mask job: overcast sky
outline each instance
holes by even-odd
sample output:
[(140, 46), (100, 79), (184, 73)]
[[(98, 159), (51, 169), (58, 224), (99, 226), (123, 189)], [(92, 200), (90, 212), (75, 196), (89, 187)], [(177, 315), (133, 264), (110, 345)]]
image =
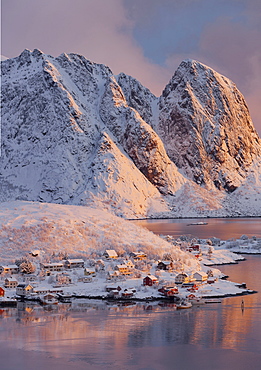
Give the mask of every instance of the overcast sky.
[(57, 56), (63, 52), (83, 54), (89, 60), (108, 65), (114, 73), (124, 72), (136, 78), (156, 95), (159, 96), (182, 60), (186, 58), (196, 59), (216, 70), (234, 81), (246, 99), (256, 128), (261, 135), (261, 0), (256, 0), (1, 0), (1, 54), (7, 57), (17, 56), (26, 48), (31, 50), (37, 48), (50, 55)]

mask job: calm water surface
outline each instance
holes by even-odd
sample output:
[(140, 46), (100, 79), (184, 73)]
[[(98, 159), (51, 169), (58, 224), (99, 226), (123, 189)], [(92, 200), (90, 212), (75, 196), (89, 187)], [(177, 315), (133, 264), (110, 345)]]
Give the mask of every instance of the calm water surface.
[[(250, 237), (254, 236), (261, 237), (261, 218), (240, 218), (228, 219), (224, 218), (210, 219), (202, 218), (204, 219), (176, 219), (154, 220), (147, 220), (133, 221), (138, 225), (142, 226), (157, 234), (168, 235), (173, 235), (178, 237), (182, 235), (190, 234), (199, 238), (205, 238), (216, 237), (225, 240), (232, 238), (239, 238), (244, 234)], [(207, 222), (207, 225), (190, 225), (197, 222)]]
[[(182, 370), (235, 369), (240, 370), (261, 369), (261, 294), (257, 293), (243, 297), (245, 307), (242, 312), (241, 305), (242, 297), (224, 298), (221, 303), (211, 304), (182, 311), (175, 311), (171, 304), (165, 305), (156, 303), (136, 304), (120, 306), (94, 301), (76, 301), (72, 304), (60, 305), (55, 310), (46, 310), (38, 306), (27, 306), (22, 304), (16, 309), (1, 309), (0, 314), (0, 353), (1, 359), (0, 370), (29, 370), (54, 369), (58, 370), (105, 369), (124, 370), (133, 369), (150, 370), (173, 369)], [(247, 260), (235, 265), (222, 266), (221, 270), (233, 281), (246, 282), (249, 288), (261, 291), (261, 256), (246, 256)], [(240, 234), (247, 234), (247, 220)]]

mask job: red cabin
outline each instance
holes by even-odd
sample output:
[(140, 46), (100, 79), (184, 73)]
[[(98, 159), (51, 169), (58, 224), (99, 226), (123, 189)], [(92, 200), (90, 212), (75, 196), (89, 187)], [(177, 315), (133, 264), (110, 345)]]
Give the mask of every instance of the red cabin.
[(0, 297), (4, 297), (5, 293), (5, 291), (1, 286), (0, 288)]
[(151, 275), (147, 275), (143, 280), (143, 284), (144, 286), (148, 285), (146, 286), (151, 286), (158, 283), (158, 279), (155, 276)]

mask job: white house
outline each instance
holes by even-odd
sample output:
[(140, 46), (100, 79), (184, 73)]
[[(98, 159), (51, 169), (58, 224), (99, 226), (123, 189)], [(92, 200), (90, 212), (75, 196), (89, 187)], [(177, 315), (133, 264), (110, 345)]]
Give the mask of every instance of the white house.
[(6, 278), (5, 281), (4, 286), (7, 288), (16, 288), (18, 284), (18, 282), (15, 278), (11, 277), (13, 278)]
[(127, 260), (123, 263), (131, 269), (134, 269), (135, 267), (135, 266), (131, 260)]
[(40, 288), (35, 288), (33, 289), (33, 293), (34, 293), (39, 296), (40, 295), (46, 294), (50, 292), (50, 289), (46, 287), (38, 287)]
[(96, 273), (95, 269), (85, 268), (84, 271), (84, 275), (89, 276), (95, 276), (96, 274)]
[(106, 250), (103, 255), (104, 257), (110, 259), (110, 258), (115, 259), (119, 258), (118, 257), (118, 255), (116, 251), (114, 250)]
[(117, 264), (115, 268), (117, 272), (118, 270), (120, 274), (123, 275), (130, 275), (132, 273), (130, 269), (127, 265), (123, 264), (119, 264), (118, 266)]
[(33, 291), (33, 286), (29, 285), (31, 284), (19, 283), (16, 288), (16, 295), (23, 296), (25, 296), (29, 294)]
[(40, 263), (40, 268), (43, 270), (52, 272), (53, 271), (61, 271), (65, 268), (64, 267), (63, 263)]
[(63, 290), (62, 288), (53, 286), (54, 287), (47, 288), (49, 287), (43, 287), (33, 288), (32, 294), (39, 297), (40, 296), (50, 293), (55, 294), (63, 294)]
[(197, 280), (195, 281), (202, 281), (200, 282), (207, 281), (208, 277), (208, 276), (205, 272), (201, 271), (197, 271), (199, 272), (195, 272), (193, 275), (193, 278)]
[(108, 271), (107, 274), (107, 278), (108, 280), (112, 279), (117, 278), (120, 276), (120, 272), (116, 270), (114, 271)]
[(144, 252), (140, 251), (138, 252), (132, 252), (130, 253), (130, 257), (133, 257), (134, 260), (142, 260), (147, 258), (147, 256)]
[(19, 272), (19, 267), (16, 265), (4, 265), (0, 266), (0, 273), (6, 273), (15, 274)]
[(188, 283), (190, 281), (189, 277), (186, 273), (182, 272), (184, 273), (179, 273), (175, 278), (175, 283), (177, 284)]
[(64, 266), (69, 269), (74, 268), (84, 268), (84, 260), (82, 259), (68, 259), (64, 262)]

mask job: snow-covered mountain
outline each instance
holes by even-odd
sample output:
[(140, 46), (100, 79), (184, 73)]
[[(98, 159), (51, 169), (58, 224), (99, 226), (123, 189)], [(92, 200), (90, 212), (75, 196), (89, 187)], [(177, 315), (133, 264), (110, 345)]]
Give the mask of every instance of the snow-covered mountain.
[(261, 155), (261, 149), (260, 140), (255, 130), (244, 98), (233, 82), (201, 63), (191, 60), (185, 60), (180, 65), (170, 82), (164, 90), (159, 102), (159, 118), (157, 122), (157, 130), (163, 140), (170, 159), (180, 168), (184, 169), (186, 175), (200, 185), (204, 185), (208, 188), (214, 187), (232, 192), (241, 185), (247, 175), (248, 169), (256, 158)]
[(2, 143), (0, 163), (0, 201), (23, 200), (80, 205), (93, 205), (108, 209), (114, 213), (126, 217), (166, 217), (243, 215), (261, 215), (261, 142), (253, 126), (244, 98), (231, 81), (198, 62), (187, 60), (182, 63), (159, 99), (135, 79), (122, 73), (116, 77), (107, 66), (90, 62), (82, 56), (74, 54), (63, 54), (56, 58), (44, 54), (38, 50), (25, 50), (20, 56), (2, 62)]

